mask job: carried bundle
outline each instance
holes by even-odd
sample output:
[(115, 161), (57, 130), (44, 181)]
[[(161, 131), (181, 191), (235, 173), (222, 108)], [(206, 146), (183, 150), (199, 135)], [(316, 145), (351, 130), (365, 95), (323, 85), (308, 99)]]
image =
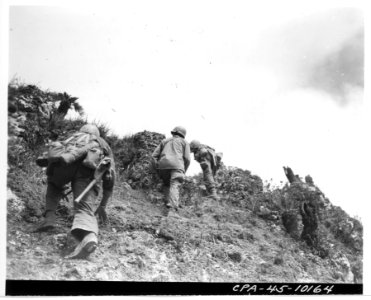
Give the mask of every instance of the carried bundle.
[(41, 167), (46, 167), (54, 163), (59, 163), (67, 165), (79, 160), (83, 158), (82, 164), (87, 167), (95, 169), (104, 156), (103, 151), (96, 136), (92, 134), (84, 132), (76, 132), (66, 139), (62, 141), (56, 141), (49, 143), (48, 150), (36, 159), (36, 164)]

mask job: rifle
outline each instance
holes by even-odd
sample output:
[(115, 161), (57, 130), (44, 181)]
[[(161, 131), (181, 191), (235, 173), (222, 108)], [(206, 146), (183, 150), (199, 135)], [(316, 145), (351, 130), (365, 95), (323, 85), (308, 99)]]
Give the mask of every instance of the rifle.
[(107, 170), (109, 170), (111, 162), (110, 158), (104, 158), (98, 165), (96, 169), (94, 174), (94, 178), (85, 189), (74, 201), (75, 203), (79, 203), (81, 200), (86, 194), (102, 177)]

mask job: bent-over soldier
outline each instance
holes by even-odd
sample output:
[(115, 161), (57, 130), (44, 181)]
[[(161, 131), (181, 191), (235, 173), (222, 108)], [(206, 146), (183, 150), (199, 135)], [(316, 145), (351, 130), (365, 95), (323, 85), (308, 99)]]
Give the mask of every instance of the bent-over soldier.
[(203, 172), (204, 181), (209, 197), (216, 200), (219, 200), (216, 190), (216, 186), (215, 177), (217, 171), (220, 163), (219, 159), (222, 156), (217, 157), (214, 149), (206, 145), (201, 144), (198, 140), (193, 140), (190, 144), (190, 149), (193, 154), (194, 152), (194, 159), (199, 162)]
[(95, 153), (100, 153), (100, 161), (104, 160), (109, 163), (109, 168), (102, 173), (102, 178), (103, 196), (97, 209), (95, 211), (95, 200), (99, 193), (99, 186), (96, 182), (91, 189), (86, 193), (78, 203), (74, 202), (74, 215), (71, 233), (79, 242), (75, 250), (66, 258), (85, 258), (97, 248), (98, 224), (96, 216), (103, 222), (107, 222), (107, 217), (105, 209), (109, 199), (112, 195), (113, 188), (115, 180), (114, 161), (112, 151), (106, 141), (100, 137), (99, 130), (95, 125), (87, 124), (80, 129), (80, 132), (89, 134), (91, 138), (89, 146), (92, 142), (94, 147), (89, 147), (85, 148), (85, 153), (79, 155), (78, 159), (74, 161), (70, 159), (67, 163), (62, 160), (49, 163), (47, 170), (47, 185), (45, 211), (45, 219), (35, 231), (46, 231), (54, 227), (56, 222), (56, 209), (58, 204), (64, 195), (64, 190), (66, 185), (71, 184), (74, 199), (76, 200), (95, 178), (96, 170), (92, 168), (87, 158), (91, 149)]

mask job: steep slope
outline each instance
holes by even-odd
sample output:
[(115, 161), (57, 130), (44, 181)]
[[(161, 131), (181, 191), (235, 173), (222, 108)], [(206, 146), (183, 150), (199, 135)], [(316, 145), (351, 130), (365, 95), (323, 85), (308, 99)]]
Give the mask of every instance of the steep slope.
[[(122, 190), (121, 195), (116, 194), (108, 210), (110, 217), (110, 224), (101, 228), (99, 247), (87, 262), (83, 260), (66, 260), (61, 257), (74, 244), (71, 237), (67, 235), (69, 222), (63, 222), (68, 218), (60, 220), (60, 227), (52, 233), (35, 233), (27, 232), (26, 228), (32, 228), (27, 223), (9, 219), (8, 232), (8, 241), (7, 278), (15, 279), (90, 280), (167, 281), (197, 281), (298, 282), (344, 282), (340, 271), (336, 271), (330, 259), (322, 259), (311, 253), (304, 243), (295, 241), (285, 232), (283, 227), (272, 222), (263, 220), (250, 212), (235, 208), (224, 202), (218, 203), (206, 198), (198, 198), (198, 204), (181, 208), (178, 214), (171, 212), (167, 217), (163, 217), (163, 204), (158, 201), (151, 202), (143, 192), (138, 192), (127, 188)], [(156, 237), (155, 229), (161, 226), (160, 234)]]
[[(100, 126), (101, 133), (105, 135), (115, 154), (119, 176), (113, 197), (107, 209), (110, 223), (100, 228), (99, 247), (88, 260), (67, 260), (62, 257), (75, 246), (75, 242), (68, 232), (71, 225), (73, 212), (71, 196), (60, 203), (58, 210), (58, 226), (53, 232), (35, 233), (31, 231), (42, 218), (46, 178), (43, 170), (35, 165), (35, 159), (43, 150), (45, 141), (65, 136), (80, 127), (84, 120), (70, 121), (51, 116), (59, 113), (57, 104), (62, 94), (46, 93), (33, 86), (28, 88), (13, 86), (9, 98), (9, 124), (7, 244), (7, 279), (72, 280), (176, 281), (233, 282), (362, 282), (362, 224), (331, 203), (319, 189), (314, 188), (322, 200), (320, 231), (325, 249), (310, 247), (299, 238), (288, 233), (282, 218), (286, 212), (293, 211), (290, 206), (296, 196), (294, 191), (287, 186), (280, 188), (272, 188), (264, 184), (261, 178), (246, 170), (223, 166), (217, 176), (221, 200), (217, 202), (204, 197), (204, 189), (200, 175), (188, 178), (181, 188), (182, 206), (178, 212), (167, 213), (162, 201), (160, 181), (151, 170), (149, 156), (164, 135), (146, 131), (122, 138), (107, 134), (108, 129)], [(53, 104), (48, 114), (40, 110), (40, 106), (49, 102)]]

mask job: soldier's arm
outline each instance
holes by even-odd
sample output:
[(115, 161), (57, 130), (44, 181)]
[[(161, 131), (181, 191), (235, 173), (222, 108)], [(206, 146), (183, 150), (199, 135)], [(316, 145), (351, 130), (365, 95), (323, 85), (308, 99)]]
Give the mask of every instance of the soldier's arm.
[(115, 168), (115, 163), (112, 150), (111, 149), (107, 144), (104, 150), (106, 157), (110, 158), (110, 167), (103, 176), (102, 179), (103, 196), (100, 205), (101, 206), (105, 208), (109, 200), (112, 195), (115, 182), (116, 173)]
[(105, 208), (108, 202), (111, 197), (113, 192), (113, 188), (115, 183), (115, 179), (116, 175), (114, 171), (112, 172), (114, 173), (110, 174), (110, 178), (104, 177), (103, 178), (103, 195), (100, 204), (101, 207)]
[(209, 153), (207, 149), (206, 148), (202, 148), (199, 150), (200, 156), (204, 158), (208, 156)]
[(185, 173), (190, 165), (191, 158), (190, 151), (190, 147), (188, 143), (186, 143), (185, 146), (183, 158), (184, 162), (185, 170)]
[(159, 159), (161, 154), (162, 146), (162, 141), (156, 148), (152, 154), (152, 156), (153, 160), (157, 162)]

